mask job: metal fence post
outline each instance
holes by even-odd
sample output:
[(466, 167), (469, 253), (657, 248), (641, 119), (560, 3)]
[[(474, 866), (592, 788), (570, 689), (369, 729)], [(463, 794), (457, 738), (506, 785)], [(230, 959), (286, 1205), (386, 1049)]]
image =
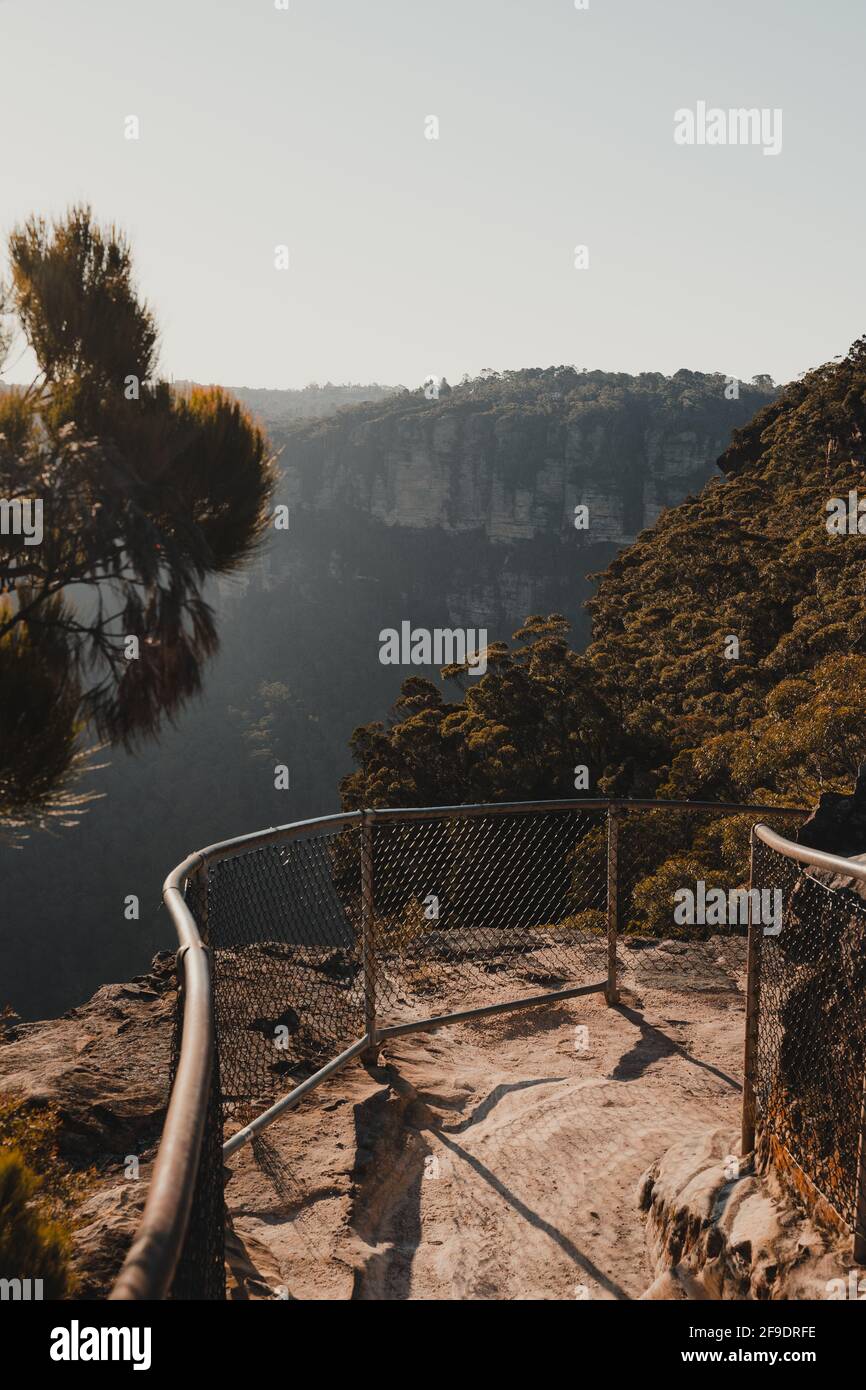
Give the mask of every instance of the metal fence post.
[(750, 839), (750, 861), (748, 911), (748, 941), (743, 1094), (741, 1134), (741, 1156), (754, 1152), (756, 1139), (756, 1115), (755, 1072), (757, 1056), (760, 1004), (761, 947), (763, 927), (758, 913), (758, 921), (754, 919), (752, 890), (754, 882), (755, 846), (755, 831), (752, 827)]
[(209, 945), (209, 866), (205, 860), (196, 874), (200, 884), (200, 899), (199, 903), (200, 915), (199, 928), (203, 942)]
[(866, 1073), (864, 1073), (861, 1107), (860, 1128), (857, 1165), (857, 1183), (854, 1219), (853, 1258), (856, 1264), (866, 1265)]
[(365, 1015), (365, 1032), (370, 1042), (362, 1055), (364, 1062), (378, 1064), (379, 1050), (377, 1035), (376, 994), (376, 975), (377, 957), (373, 892), (373, 840), (375, 811), (364, 810), (361, 828), (361, 871), (362, 947)]
[(619, 919), (618, 839), (619, 821), (619, 809), (608, 805), (607, 818), (607, 930), (608, 952), (607, 983), (605, 994), (607, 1005), (612, 1006), (619, 1002), (619, 996), (617, 978), (617, 946)]

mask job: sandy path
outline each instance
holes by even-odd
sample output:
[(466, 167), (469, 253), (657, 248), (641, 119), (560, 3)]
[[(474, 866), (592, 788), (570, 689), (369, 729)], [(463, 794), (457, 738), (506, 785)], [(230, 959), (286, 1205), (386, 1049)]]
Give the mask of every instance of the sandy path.
[(681, 975), (625, 992), (621, 1007), (609, 1009), (598, 995), (394, 1040), (383, 1052), (383, 1067), (370, 1072), (355, 1064), (268, 1132), (266, 1144), (237, 1156), (228, 1192), (235, 1230), (249, 1261), (235, 1296), (268, 1296), (268, 1288), (290, 1297), (381, 1299), (493, 1299), (636, 1298), (650, 1282), (635, 1194), (640, 1175), (673, 1141), (693, 1128), (737, 1123), (743, 1019), (738, 973), (719, 970), (711, 981), (693, 978), (686, 967)]

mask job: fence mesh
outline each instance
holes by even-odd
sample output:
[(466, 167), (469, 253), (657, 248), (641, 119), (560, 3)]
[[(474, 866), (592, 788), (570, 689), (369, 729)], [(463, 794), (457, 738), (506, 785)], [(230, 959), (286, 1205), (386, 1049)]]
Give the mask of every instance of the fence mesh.
[(494, 813), (463, 818), (379, 821), (373, 825), (373, 899), (372, 918), (378, 1015), (381, 1024), (404, 1021), (408, 999), (419, 992), (440, 997), (442, 1002), (481, 988), (493, 1000), (504, 991), (515, 999), (586, 980), (604, 980), (606, 973), (606, 872), (603, 848), (604, 812), (569, 810), (538, 813)]
[[(617, 811), (610, 858), (608, 811), (577, 806), (516, 812), (488, 808), (419, 816), (390, 812), (336, 826), (323, 824), (215, 860), (188, 885), (187, 900), (212, 958), (216, 1043), (212, 1093), (189, 1234), (173, 1288), (173, 1297), (224, 1297), (221, 1136), (248, 1122), (364, 1034), (373, 1009), (379, 1027), (582, 985), (603, 986), (608, 974), (608, 875), (617, 895), (617, 981), (673, 988), (704, 987), (723, 977), (734, 988), (744, 970), (746, 923), (676, 923), (675, 892), (702, 879), (707, 886), (745, 887), (753, 814), (694, 808)], [(853, 1223), (866, 1022), (862, 1005), (866, 966), (866, 905), (855, 895), (832, 890), (792, 862), (760, 845), (755, 858), (755, 887), (781, 890), (785, 925), (777, 937), (763, 937), (761, 1007), (755, 1082), (762, 1129), (785, 1149), (846, 1222)], [(261, 1135), (252, 1150), (264, 1173), (273, 1175), (274, 1155)], [(775, 827), (790, 835), (797, 818), (780, 812)]]
[[(776, 1162), (798, 1186), (798, 1175), (788, 1162), (789, 1158), (850, 1228), (856, 1223), (858, 1156), (866, 1049), (866, 902), (852, 889), (830, 885), (833, 877), (792, 860), (755, 838), (752, 887), (770, 896), (764, 897), (759, 950), (758, 1037), (753, 1079), (757, 1109), (758, 1151), (761, 1162)], [(781, 929), (776, 933), (765, 925), (778, 907)]]
[[(620, 982), (661, 987), (683, 978), (683, 962), (688, 960), (688, 980), (710, 982), (722, 975), (737, 978), (745, 966), (746, 914), (741, 920), (677, 922), (675, 894), (684, 887), (696, 891), (700, 882), (707, 891), (720, 887), (726, 892), (748, 882), (751, 831), (756, 818), (754, 813), (685, 804), (677, 808), (620, 810), (618, 814), (618, 907), (617, 956)], [(789, 837), (806, 813), (782, 811), (761, 816), (762, 822)]]
[(354, 825), (332, 831), (320, 831), (234, 855), (209, 866), (207, 928), (213, 959), (216, 1039), (220, 1057), (224, 1121), (244, 1123), (364, 1033), (360, 871), (360, 826)]

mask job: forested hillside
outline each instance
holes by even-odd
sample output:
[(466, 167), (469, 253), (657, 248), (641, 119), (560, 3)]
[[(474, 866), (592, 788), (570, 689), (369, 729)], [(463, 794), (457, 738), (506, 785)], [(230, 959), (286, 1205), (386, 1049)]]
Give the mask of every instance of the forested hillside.
[(866, 675), (866, 536), (830, 530), (831, 502), (864, 485), (864, 431), (866, 427), (866, 340), (859, 340), (844, 361), (823, 366), (790, 386), (735, 435), (718, 462), (725, 476), (711, 479), (701, 493), (670, 509), (609, 565), (589, 606), (593, 639), (582, 655), (571, 648), (563, 616), (530, 618), (515, 635), (517, 646), (495, 645), (488, 675), (470, 684), (464, 699), (447, 705), (433, 687), (414, 678), (405, 684), (393, 725), (359, 730), (355, 742), (363, 768), (346, 783), (349, 798), (420, 794), (422, 782), (431, 800), (452, 798), (465, 781), (468, 796), (557, 795), (571, 782), (571, 755), (584, 754), (596, 793), (701, 798), (813, 799), (823, 788), (847, 786), (866, 752), (861, 693)]
[[(848, 790), (866, 753), (863, 694), (866, 677), (866, 535), (860, 534), (858, 503), (865, 486), (866, 340), (858, 340), (844, 360), (822, 366), (788, 387), (735, 436), (719, 461), (724, 475), (667, 512), (609, 565), (590, 604), (592, 639), (584, 653), (573, 649), (564, 615), (533, 616), (515, 633), (514, 644), (494, 644), (485, 677), (464, 681), (465, 695), (449, 702), (434, 684), (415, 678), (405, 682), (388, 723), (376, 720), (356, 730), (353, 743), (358, 768), (342, 785), (346, 805), (435, 803), (572, 795), (578, 765), (588, 768), (585, 794), (812, 804), (824, 790)], [(656, 891), (662, 882), (679, 883), (722, 866), (743, 873), (748, 816), (704, 826), (678, 818), (659, 828), (659, 844), (631, 847), (643, 861), (647, 923), (670, 902)]]

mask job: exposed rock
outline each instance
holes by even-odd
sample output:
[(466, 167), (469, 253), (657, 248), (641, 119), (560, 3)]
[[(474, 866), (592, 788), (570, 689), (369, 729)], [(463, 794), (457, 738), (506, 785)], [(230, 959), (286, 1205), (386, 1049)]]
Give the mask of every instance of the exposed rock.
[[(317, 595), (329, 580), (379, 586), (372, 594), (384, 600), (397, 588), (406, 603), (429, 605), (432, 594), (443, 617), (456, 624), (480, 623), (504, 638), (531, 612), (565, 612), (581, 641), (587, 630), (581, 604), (591, 591), (584, 573), (602, 567), (667, 508), (704, 485), (735, 424), (745, 422), (770, 393), (748, 386), (737, 400), (725, 399), (724, 379), (697, 373), (631, 376), (561, 369), (507, 373), (501, 382), (469, 382), (433, 401), (406, 391), (273, 436), (283, 450), (283, 494), (292, 507), (294, 544), (262, 557), (261, 575), (266, 587), (279, 583), (279, 567), (295, 562), (291, 577), (294, 600), (311, 584)], [(588, 507), (588, 528), (575, 530), (575, 506)]]
[(20, 1096), (30, 1105), (55, 1105), (61, 1118), (61, 1154), (82, 1163), (101, 1161), (111, 1154), (137, 1152), (158, 1133), (165, 1105), (174, 996), (174, 957), (164, 954), (155, 959), (153, 973), (127, 985), (104, 985), (87, 1003), (56, 1020), (19, 1025), (14, 1039), (0, 1047), (0, 1089)]
[(73, 1261), (76, 1276), (75, 1299), (104, 1298), (113, 1283), (133, 1236), (143, 1209), (150, 1169), (148, 1164), (137, 1182), (125, 1181), (118, 1185), (100, 1188), (76, 1212)]
[(322, 431), (328, 448), (312, 480), (308, 475), (306, 452), (295, 449), (287, 477), (293, 500), (321, 510), (348, 505), (387, 525), (478, 534), (500, 546), (545, 535), (574, 535), (574, 505), (586, 503), (591, 513), (587, 540), (625, 543), (656, 518), (661, 509), (704, 481), (726, 437), (692, 429), (658, 427), (649, 421), (628, 450), (613, 451), (609, 422), (571, 422), (514, 411), (493, 412), (466, 400), (461, 408), (395, 415), (379, 412), (370, 419), (343, 414)]
[(825, 791), (821, 796), (818, 805), (800, 828), (797, 837), (798, 842), (806, 846), (846, 857), (857, 857), (866, 861), (866, 764), (861, 764), (852, 795)]
[(678, 1298), (739, 1300), (824, 1299), (839, 1297), (840, 1279), (846, 1289), (852, 1266), (847, 1254), (851, 1241), (818, 1229), (793, 1205), (772, 1177), (741, 1168), (737, 1159), (738, 1137), (733, 1130), (709, 1129), (678, 1140), (644, 1175), (638, 1189), (638, 1207), (647, 1214), (647, 1247), (655, 1278), (641, 1297), (645, 1300)]
[(86, 1004), (55, 1020), (18, 1025), (6, 1042), (0, 1037), (0, 1092), (20, 1098), (25, 1107), (53, 1106), (59, 1119), (58, 1150), (62, 1158), (87, 1178), (84, 1199), (72, 1216), (76, 1298), (104, 1297), (124, 1256), (142, 1208), (152, 1159), (161, 1130), (167, 1101), (175, 995), (174, 956), (163, 953), (155, 958), (151, 972), (128, 984), (103, 985)]

